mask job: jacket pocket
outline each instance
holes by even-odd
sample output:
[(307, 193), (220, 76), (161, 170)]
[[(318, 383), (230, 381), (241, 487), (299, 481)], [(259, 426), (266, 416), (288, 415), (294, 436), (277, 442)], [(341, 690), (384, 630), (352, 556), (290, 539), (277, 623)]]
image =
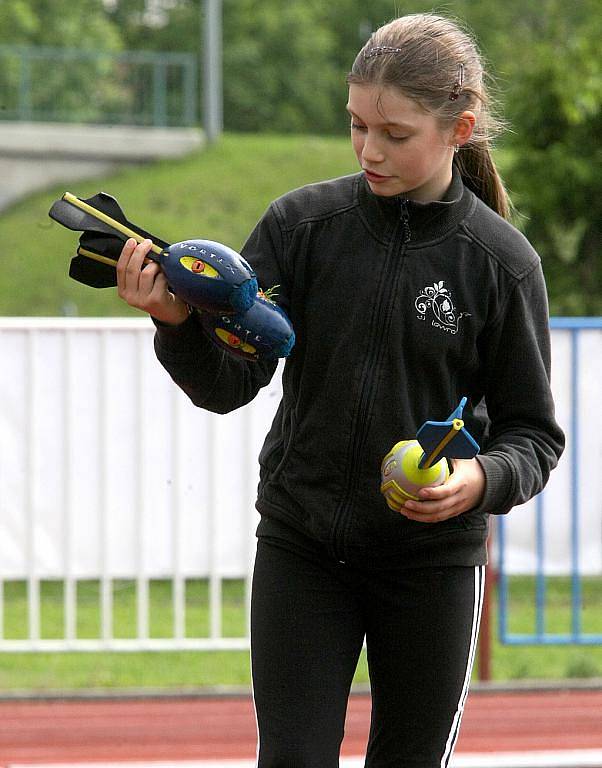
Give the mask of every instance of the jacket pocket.
[[(280, 420), (276, 421), (265, 442), (259, 457), (259, 462), (263, 470), (262, 475), (267, 479), (273, 481), (281, 472), (285, 465), (294, 440), (295, 423), (296, 423), (294, 412), (290, 409), (285, 409)], [(277, 430), (279, 430), (276, 435), (271, 434)], [(280, 423), (280, 429), (277, 428)]]
[(261, 466), (269, 471), (273, 471), (279, 462), (279, 458), (278, 457), (282, 452), (284, 441), (282, 436), (270, 442), (269, 435), (259, 455), (259, 462)]

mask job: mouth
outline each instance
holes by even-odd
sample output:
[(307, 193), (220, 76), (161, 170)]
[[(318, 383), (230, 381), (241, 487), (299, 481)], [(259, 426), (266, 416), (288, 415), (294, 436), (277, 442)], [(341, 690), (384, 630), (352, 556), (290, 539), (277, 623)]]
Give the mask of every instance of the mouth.
[(364, 168), (364, 172), (366, 177), (369, 181), (377, 183), (386, 181), (392, 178), (391, 176), (387, 176), (376, 173), (368, 169)]

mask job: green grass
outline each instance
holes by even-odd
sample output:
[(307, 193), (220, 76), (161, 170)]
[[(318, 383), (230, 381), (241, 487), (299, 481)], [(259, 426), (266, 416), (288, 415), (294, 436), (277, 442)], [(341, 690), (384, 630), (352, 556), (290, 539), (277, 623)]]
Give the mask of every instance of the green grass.
[[(100, 584), (98, 580), (82, 580), (77, 582), (76, 594), (77, 614), (76, 634), (79, 639), (93, 639), (101, 636), (101, 599)], [(64, 635), (64, 582), (51, 580), (40, 582), (40, 634), (43, 639), (61, 639)], [(168, 638), (173, 636), (173, 624), (174, 618), (172, 588), (170, 580), (149, 580), (149, 633), (152, 638)], [(135, 580), (115, 580), (112, 585), (113, 605), (112, 619), (114, 638), (129, 639), (136, 637), (136, 624), (132, 619), (137, 612), (136, 585)], [(207, 581), (197, 579), (186, 582), (185, 614), (186, 618), (185, 631), (187, 637), (207, 637), (209, 633), (209, 585)], [(23, 581), (6, 582), (4, 589), (5, 609), (4, 613), (5, 627), (4, 635), (7, 640), (27, 639), (28, 633), (27, 594), (27, 583)], [(240, 613), (244, 610), (242, 581), (237, 580), (223, 580), (221, 617), (223, 636), (244, 636), (244, 616)]]
[[(545, 632), (557, 634), (570, 634), (572, 617), (571, 582), (569, 577), (546, 578), (545, 593)], [(531, 634), (535, 631), (536, 619), (535, 613), (536, 583), (532, 578), (514, 578), (509, 580), (510, 586), (509, 592), (513, 608), (509, 615), (508, 630), (513, 633)], [(600, 579), (587, 577), (581, 580), (581, 602), (580, 619), (583, 633), (602, 635), (602, 584)]]
[[(209, 686), (250, 686), (249, 652), (174, 652), (72, 653), (0, 653), (0, 690), (32, 689), (37, 690), (146, 687), (172, 689), (198, 688)], [(494, 635), (492, 662), (494, 680), (501, 681), (602, 677), (602, 646), (503, 646)], [(533, 578), (517, 577), (511, 580), (510, 631), (531, 634), (535, 627)], [(206, 580), (189, 580), (186, 590), (186, 636), (209, 636), (209, 590)], [(77, 632), (79, 638), (97, 637), (100, 630), (100, 591), (98, 581), (78, 582), (77, 597), (78, 613)], [(246, 610), (243, 581), (224, 580), (222, 592), (222, 620), (224, 636), (244, 635)], [(27, 591), (24, 582), (7, 582), (5, 586), (5, 636), (12, 639), (25, 638), (27, 634)], [(136, 599), (135, 582), (117, 581), (113, 584), (114, 606), (113, 616), (115, 637), (126, 638), (135, 636)], [(63, 630), (63, 584), (48, 581), (41, 584), (41, 633), (43, 638), (61, 638)], [(171, 637), (173, 620), (171, 585), (166, 581), (152, 581), (150, 587), (150, 633), (152, 637)], [(568, 579), (548, 579), (548, 631), (567, 632), (570, 625), (570, 585)], [(582, 619), (584, 632), (602, 633), (602, 580), (586, 578), (583, 583)], [(363, 653), (355, 678), (357, 683), (368, 682), (366, 661)]]
[[(492, 655), (494, 677), (501, 680), (581, 678), (602, 677), (602, 646), (556, 645), (549, 646), (533, 645), (518, 646), (502, 645), (496, 641)], [(535, 578), (514, 577), (509, 580), (510, 609), (508, 616), (508, 632), (515, 634), (532, 635), (536, 633), (535, 595), (536, 589)], [(570, 578), (555, 577), (546, 579), (545, 623), (544, 632), (551, 634), (568, 635), (571, 631), (572, 610)], [(582, 632), (593, 635), (602, 635), (602, 579), (589, 577), (582, 580), (581, 608), (579, 612)], [(497, 615), (494, 631), (497, 636)]]
[(50, 220), (47, 214), (53, 202), (67, 190), (85, 198), (101, 190), (114, 195), (131, 221), (170, 242), (199, 237), (220, 241), (238, 250), (270, 202), (280, 194), (304, 184), (357, 171), (357, 163), (348, 139), (286, 136), (227, 135), (214, 145), (181, 159), (159, 162), (126, 170), (106, 178), (80, 182), (69, 182), (32, 196), (0, 215), (0, 240), (3, 244), (2, 270), (0, 274), (0, 315), (29, 316), (55, 316), (67, 313), (85, 316), (115, 316), (140, 314), (118, 299), (114, 289), (98, 290), (83, 286), (68, 278), (68, 265), (77, 245), (79, 235)]
[[(249, 652), (185, 652), (0, 653), (0, 690), (50, 690), (63, 689), (155, 687), (178, 688), (249, 684)], [(64, 587), (61, 581), (44, 581), (40, 583), (41, 633), (42, 639), (57, 639), (63, 637), (64, 615)], [(77, 583), (77, 637), (81, 639), (96, 638), (100, 636), (100, 586), (98, 580), (86, 580)], [(113, 583), (113, 628), (115, 638), (126, 639), (136, 637), (136, 583), (130, 580), (120, 580)], [(27, 586), (23, 581), (4, 583), (4, 634), (6, 639), (25, 639), (27, 635)], [(186, 585), (186, 637), (207, 637), (209, 633), (209, 586), (206, 580), (189, 580)], [(155, 580), (149, 584), (150, 605), (149, 620), (150, 636), (154, 638), (172, 637), (173, 613), (171, 582)], [(243, 636), (245, 631), (245, 611), (244, 586), (240, 580), (223, 580), (222, 585), (222, 629), (224, 636)]]

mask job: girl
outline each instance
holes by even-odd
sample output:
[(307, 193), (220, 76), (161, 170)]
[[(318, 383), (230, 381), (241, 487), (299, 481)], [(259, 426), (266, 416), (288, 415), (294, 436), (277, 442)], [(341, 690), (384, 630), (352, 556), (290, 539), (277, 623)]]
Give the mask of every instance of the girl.
[[(338, 765), (348, 695), (362, 645), (366, 639), (373, 705), (366, 765), (370, 768), (447, 767), (457, 739), (475, 652), (482, 603), (488, 515), (506, 513), (541, 490), (562, 452), (564, 437), (555, 420), (549, 380), (550, 362), (547, 302), (540, 260), (525, 238), (507, 222), (509, 202), (488, 148), (489, 118), (481, 64), (474, 42), (451, 21), (431, 14), (402, 17), (377, 30), (359, 53), (348, 77), (352, 141), (361, 172), (296, 190), (273, 202), (242, 249), (264, 288), (279, 284), (279, 302), (292, 320), (298, 341), (283, 370), (283, 399), (259, 457), (261, 471), (257, 507), (261, 514), (252, 601), (252, 668), (259, 735), (259, 768), (333, 768)], [(120, 296), (155, 317), (158, 359), (197, 406), (224, 414), (249, 402), (274, 374), (276, 364), (244, 362), (217, 348), (205, 337), (194, 313), (170, 293), (156, 264), (141, 268), (150, 243), (125, 245), (118, 267)], [(424, 490), (397, 513), (388, 508), (379, 490), (381, 460), (397, 440), (412, 437), (427, 418), (444, 418), (465, 394), (469, 397), (464, 417), (471, 432), (481, 438), (482, 452), (476, 459), (453, 462), (453, 474), (444, 486)]]

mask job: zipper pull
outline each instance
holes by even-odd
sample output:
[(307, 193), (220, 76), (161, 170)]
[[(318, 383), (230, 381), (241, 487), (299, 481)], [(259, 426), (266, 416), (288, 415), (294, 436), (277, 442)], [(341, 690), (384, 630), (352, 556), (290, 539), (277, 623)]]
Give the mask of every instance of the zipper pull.
[(411, 238), (411, 232), (409, 223), (410, 219), (408, 208), (408, 200), (403, 198), (400, 202), (400, 216), (403, 226), (403, 244), (410, 242)]

